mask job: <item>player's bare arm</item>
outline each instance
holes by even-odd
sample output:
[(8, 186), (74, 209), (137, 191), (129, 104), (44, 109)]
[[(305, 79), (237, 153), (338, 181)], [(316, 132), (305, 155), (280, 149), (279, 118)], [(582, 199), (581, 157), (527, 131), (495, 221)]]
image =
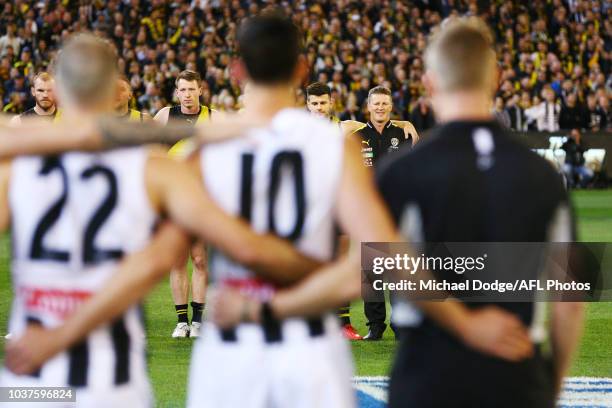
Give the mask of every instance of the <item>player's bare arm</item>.
[(363, 122), (351, 120), (340, 121), (340, 127), (343, 135), (346, 136), (350, 135), (358, 131), (367, 125)]
[[(389, 242), (402, 240), (396, 231), (391, 217), (375, 187), (371, 172), (363, 166), (358, 144), (355, 140), (346, 138), (344, 160), (336, 210), (336, 216), (343, 231), (355, 242)], [(276, 317), (283, 318), (294, 316), (315, 316), (358, 297), (360, 293), (361, 284), (359, 251), (353, 250), (348, 255), (332, 265), (320, 270), (300, 284), (290, 289), (278, 292), (270, 302)], [(236, 292), (228, 291), (216, 297), (217, 306), (212, 309), (213, 318), (222, 326), (230, 326), (238, 323), (235, 319), (241, 317), (240, 313), (230, 314), (234, 311), (242, 311), (243, 306), (250, 319), (257, 319), (260, 308), (259, 303), (239, 296)], [(362, 217), (366, 212), (369, 217)], [(230, 297), (234, 297), (233, 305)]]
[(409, 121), (408, 121), (391, 120), (392, 124), (402, 128), (404, 130), (405, 138), (407, 139), (412, 136), (412, 144), (413, 146), (418, 142), (419, 138), (419, 136), (413, 124)]
[(23, 119), (19, 127), (11, 126), (8, 119), (0, 118), (0, 158), (9, 158), (19, 155), (42, 155), (57, 154), (69, 151), (97, 151), (146, 144), (173, 144), (181, 140), (191, 138), (195, 147), (204, 143), (213, 143), (240, 136), (244, 133), (246, 128), (264, 126), (268, 121), (246, 115), (230, 114), (224, 115), (218, 114), (214, 121), (207, 121), (194, 127), (170, 123), (164, 126), (153, 120), (142, 123), (125, 121), (111, 116), (92, 118), (66, 119), (50, 127), (47, 120), (36, 118)]
[(8, 123), (11, 126), (19, 126), (21, 123), (21, 117), (18, 115), (16, 115), (12, 117)]
[(10, 161), (0, 161), (0, 233), (7, 231), (9, 227), (10, 223), (10, 213), (8, 199), (8, 189), (10, 177)]
[[(534, 350), (526, 329), (518, 318), (497, 308), (485, 308), (472, 313), (461, 302), (449, 301), (445, 302), (419, 302), (418, 306), (441, 326), (473, 348), (512, 361), (516, 361), (530, 356)], [(374, 185), (371, 173), (363, 166), (356, 141), (347, 139), (343, 177), (339, 193), (338, 216), (341, 228), (356, 242), (388, 242), (401, 240), (386, 209)], [(283, 317), (319, 314), (358, 296), (360, 289), (359, 258), (354, 251), (350, 257), (316, 273), (298, 286), (277, 293), (270, 303), (275, 316)], [(258, 319), (261, 305), (257, 302), (250, 300), (228, 291), (217, 297), (219, 304), (214, 309), (213, 316), (219, 324), (230, 326), (237, 323), (236, 318)], [(226, 294), (235, 298), (233, 307), (230, 298), (223, 299)], [(344, 288), (338, 291), (338, 281)], [(362, 217), (366, 213), (370, 216)]]
[(552, 346), (556, 393), (560, 393), (563, 379), (568, 372), (572, 357), (578, 346), (583, 331), (584, 311), (584, 304), (576, 302), (558, 302), (552, 304), (551, 317), (550, 323), (551, 327), (551, 342)]
[[(419, 138), (418, 133), (413, 125), (410, 121), (391, 120), (392, 123), (397, 126), (402, 128), (404, 131), (407, 140), (411, 135), (412, 139), (412, 144), (414, 145), (418, 142)], [(350, 135), (358, 131), (367, 125), (363, 122), (351, 120), (345, 120), (340, 123), (341, 129), (344, 136)]]
[(20, 119), (21, 123), (19, 127), (10, 125), (8, 119), (0, 117), (0, 159), (13, 157), (19, 155), (42, 155), (55, 154), (70, 150), (94, 150), (97, 141), (100, 137), (94, 122), (85, 118), (81, 120), (62, 123), (50, 127), (46, 119), (34, 118)]
[(153, 120), (163, 125), (166, 125), (168, 121), (170, 109), (170, 107), (163, 107), (165, 108), (160, 109), (153, 118)]
[(152, 204), (161, 212), (168, 215), (170, 219), (194, 235), (222, 251), (238, 262), (259, 274), (262, 278), (283, 286), (293, 283), (301, 279), (321, 265), (321, 263), (306, 257), (296, 251), (290, 243), (270, 234), (259, 235), (252, 231), (247, 223), (222, 211), (204, 190), (202, 182), (186, 164), (166, 157), (153, 156), (147, 161), (146, 182)]
[(163, 222), (159, 228), (149, 245), (141, 251), (134, 253), (122, 260), (115, 273), (105, 286), (88, 301), (83, 304), (63, 325), (52, 329), (46, 329), (33, 325), (29, 326), (24, 335), (17, 340), (8, 344), (6, 351), (6, 366), (16, 374), (26, 374), (35, 370), (54, 355), (76, 343), (97, 327), (116, 318), (133, 304), (141, 299), (164, 277), (180, 255), (188, 249), (190, 241), (183, 230), (168, 222)]

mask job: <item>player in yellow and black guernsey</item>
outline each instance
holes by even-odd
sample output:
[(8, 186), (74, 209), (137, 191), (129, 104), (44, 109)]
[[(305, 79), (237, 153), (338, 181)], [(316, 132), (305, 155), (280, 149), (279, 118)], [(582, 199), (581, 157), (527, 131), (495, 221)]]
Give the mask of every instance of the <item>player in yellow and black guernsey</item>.
[(42, 118), (46, 118), (52, 121), (56, 120), (59, 116), (53, 89), (54, 87), (54, 79), (48, 72), (39, 72), (34, 78), (32, 83), (31, 94), (35, 100), (35, 106), (16, 116), (11, 119), (11, 125), (20, 125), (22, 117), (34, 116)]
[(162, 108), (155, 116), (154, 119), (162, 124), (166, 124), (169, 120), (180, 121), (193, 125), (200, 123), (210, 118), (211, 112), (208, 107), (200, 104), (200, 97), (202, 93), (201, 85), (202, 81), (199, 73), (189, 70), (183, 70), (177, 77), (175, 81), (175, 93), (181, 104), (175, 106)]
[[(190, 326), (188, 319), (189, 282), (187, 268), (187, 256), (174, 267), (170, 274), (170, 285), (177, 315), (178, 322), (172, 334), (172, 338), (199, 337), (206, 290), (207, 276), (207, 252), (203, 244), (197, 242), (191, 249), (191, 257), (193, 266), (191, 283), (192, 293), (192, 318)], [(211, 118), (211, 110), (206, 106), (200, 104), (201, 88), (202, 81), (199, 73), (189, 70), (181, 71), (175, 81), (175, 93), (180, 103), (176, 106), (162, 108), (153, 119), (165, 125), (170, 121), (177, 121), (195, 125)], [(170, 155), (180, 157), (186, 155), (188, 148), (184, 141), (180, 141), (169, 150)]]
[(121, 76), (121, 77), (117, 79), (117, 87), (115, 103), (115, 111), (118, 116), (130, 121), (137, 122), (143, 122), (146, 120), (151, 120), (150, 115), (134, 109), (131, 109), (129, 105), (133, 97), (133, 93), (131, 85), (126, 77)]

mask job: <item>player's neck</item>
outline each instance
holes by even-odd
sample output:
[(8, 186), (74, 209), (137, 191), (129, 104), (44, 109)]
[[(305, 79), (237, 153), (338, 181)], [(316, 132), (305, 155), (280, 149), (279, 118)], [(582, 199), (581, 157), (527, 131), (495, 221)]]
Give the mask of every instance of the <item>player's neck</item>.
[(432, 98), (432, 102), (438, 123), (443, 123), (453, 121), (486, 121), (494, 119), (491, 110), (492, 103), (491, 98), (486, 92), (468, 92), (456, 92), (440, 94)]
[(198, 104), (190, 108), (188, 108), (182, 105), (180, 105), (181, 113), (190, 115), (188, 114), (194, 115), (199, 113), (200, 111), (200, 105)]
[(252, 115), (261, 119), (270, 119), (276, 115), (280, 110), (295, 106), (295, 92), (293, 88), (287, 84), (279, 85), (259, 85), (253, 84), (249, 90), (247, 99), (245, 101), (245, 106), (244, 113), (248, 115)]
[(54, 114), (57, 106), (53, 105), (48, 109), (46, 110), (38, 105), (37, 103), (34, 108), (35, 113), (40, 116), (49, 116)]
[(125, 105), (116, 110), (116, 114), (119, 116), (124, 116), (128, 114), (129, 110), (129, 109), (128, 105)]
[(115, 112), (113, 104), (104, 103), (88, 105), (82, 104), (75, 104), (68, 101), (62, 108), (62, 119), (70, 120), (71, 119), (78, 120), (88, 116), (88, 118), (111, 114)]

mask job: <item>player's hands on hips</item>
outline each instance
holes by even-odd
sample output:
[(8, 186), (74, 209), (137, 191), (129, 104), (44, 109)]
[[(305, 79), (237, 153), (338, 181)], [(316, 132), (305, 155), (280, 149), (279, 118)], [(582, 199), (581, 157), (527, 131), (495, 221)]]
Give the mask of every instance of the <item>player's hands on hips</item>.
[(213, 290), (208, 300), (209, 312), (212, 321), (219, 327), (224, 329), (234, 327), (242, 322), (254, 322), (258, 320), (260, 307), (260, 303), (240, 293), (238, 290), (227, 287)]
[(518, 317), (495, 306), (490, 306), (479, 309), (470, 311), (464, 330), (462, 330), (461, 336), (465, 344), (472, 348), (485, 354), (491, 355), (509, 361), (519, 361), (531, 357), (534, 351), (533, 343), (529, 337), (527, 329)]
[(8, 369), (14, 373), (20, 375), (29, 374), (35, 371), (39, 368), (48, 360), (56, 354), (62, 349), (61, 340), (61, 336), (58, 329), (46, 329), (36, 325), (30, 325), (26, 330), (22, 336), (14, 340), (9, 341), (6, 347), (6, 358), (5, 363)]

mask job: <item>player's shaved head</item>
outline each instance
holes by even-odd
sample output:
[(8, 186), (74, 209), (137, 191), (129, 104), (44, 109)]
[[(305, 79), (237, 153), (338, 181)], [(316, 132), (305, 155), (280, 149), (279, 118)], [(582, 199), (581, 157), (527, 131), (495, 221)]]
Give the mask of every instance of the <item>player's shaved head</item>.
[(436, 78), (438, 89), (443, 92), (450, 92), (481, 89), (491, 87), (495, 72), (494, 66), (495, 62), (495, 53), (492, 47), (492, 35), (486, 24), (480, 19), (471, 16), (470, 18), (455, 18), (447, 20), (431, 38), (425, 53), (425, 60), (427, 68)]
[(117, 75), (117, 59), (115, 50), (111, 44), (90, 34), (76, 34), (65, 43), (58, 56), (55, 68), (58, 90), (61, 96), (78, 105), (95, 105), (108, 100), (114, 96), (116, 79)]

